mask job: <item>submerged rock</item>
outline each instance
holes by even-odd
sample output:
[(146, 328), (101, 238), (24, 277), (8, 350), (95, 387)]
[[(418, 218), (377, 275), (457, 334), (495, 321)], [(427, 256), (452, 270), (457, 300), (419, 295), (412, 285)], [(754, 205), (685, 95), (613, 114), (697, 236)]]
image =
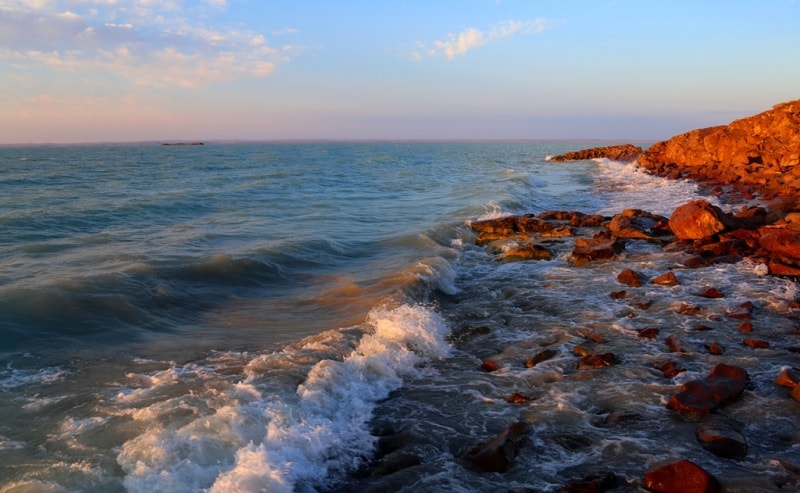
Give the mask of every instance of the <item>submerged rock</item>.
[(698, 426), (696, 430), (696, 437), (699, 443), (707, 450), (713, 454), (720, 457), (741, 460), (746, 457), (748, 449), (747, 443), (742, 433), (742, 425), (734, 420), (720, 416), (713, 416), (711, 420)]
[(517, 422), (504, 430), (499, 434), (488, 442), (479, 444), (471, 448), (464, 453), (461, 458), (473, 467), (486, 472), (506, 472), (513, 462), (516, 456), (527, 425), (523, 422)]
[(717, 493), (721, 491), (720, 483), (716, 478), (694, 462), (684, 459), (676, 459), (655, 464), (646, 471), (644, 486), (647, 490), (658, 493)]
[(668, 409), (678, 412), (692, 414), (707, 414), (726, 402), (739, 396), (744, 390), (748, 374), (744, 369), (734, 366), (718, 363), (711, 371), (708, 376), (703, 379), (689, 381), (682, 385), (678, 393), (672, 396), (667, 405)]

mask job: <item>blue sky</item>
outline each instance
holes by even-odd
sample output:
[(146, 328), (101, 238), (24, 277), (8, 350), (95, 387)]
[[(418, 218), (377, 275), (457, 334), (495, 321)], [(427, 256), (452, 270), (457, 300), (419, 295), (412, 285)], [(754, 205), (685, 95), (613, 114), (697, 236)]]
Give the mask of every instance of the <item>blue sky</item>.
[(727, 123), (734, 119), (766, 110), (776, 103), (800, 98), (800, 4), (793, 0), (732, 1), (406, 0), (279, 1), (275, 0), (31, 0), (0, 0), (0, 143), (85, 142), (192, 139), (571, 139), (660, 140), (693, 128)]

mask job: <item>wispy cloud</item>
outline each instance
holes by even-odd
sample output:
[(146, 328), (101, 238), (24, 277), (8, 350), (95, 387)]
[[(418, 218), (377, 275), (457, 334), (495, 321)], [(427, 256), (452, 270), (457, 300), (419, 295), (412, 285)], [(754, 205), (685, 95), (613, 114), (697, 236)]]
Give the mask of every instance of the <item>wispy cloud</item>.
[(545, 18), (537, 18), (529, 21), (519, 21), (509, 20), (495, 24), (489, 30), (484, 31), (471, 27), (456, 34), (448, 34), (444, 40), (437, 40), (430, 44), (422, 43), (417, 43), (417, 49), (411, 53), (413, 58), (420, 59), (427, 57), (445, 56), (449, 60), (465, 55), (470, 50), (503, 38), (507, 38), (519, 34), (539, 33), (554, 24)]
[(104, 71), (124, 76), (137, 83), (160, 86), (200, 86), (233, 79), (264, 76), (273, 72), (278, 64), (287, 62), (300, 51), (299, 47), (287, 44), (271, 48), (266, 35), (256, 31), (213, 24), (213, 15), (204, 15), (209, 8), (211, 13), (228, 7), (225, 0), (207, 0), (202, 3), (179, 0), (49, 0), (21, 1), (9, 0), (0, 5), (0, 61), (8, 61), (18, 68), (35, 65), (61, 71)]

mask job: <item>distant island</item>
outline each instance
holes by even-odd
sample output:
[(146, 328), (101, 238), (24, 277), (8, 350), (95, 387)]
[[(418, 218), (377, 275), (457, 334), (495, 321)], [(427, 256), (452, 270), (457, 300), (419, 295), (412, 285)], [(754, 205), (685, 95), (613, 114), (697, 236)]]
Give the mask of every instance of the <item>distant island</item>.
[(192, 142), (165, 142), (160, 145), (165, 146), (184, 146), (191, 145), (193, 146), (204, 145), (204, 142), (196, 141)]

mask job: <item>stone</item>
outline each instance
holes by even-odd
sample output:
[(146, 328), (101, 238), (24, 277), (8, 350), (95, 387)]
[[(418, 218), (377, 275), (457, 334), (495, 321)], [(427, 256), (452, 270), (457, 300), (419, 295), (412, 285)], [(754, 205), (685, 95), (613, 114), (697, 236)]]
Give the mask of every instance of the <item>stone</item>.
[(727, 228), (723, 219), (724, 214), (719, 208), (702, 199), (699, 199), (679, 207), (673, 212), (669, 219), (669, 227), (673, 233), (678, 239), (685, 240), (691, 240), (702, 239), (724, 231)]
[(674, 459), (655, 464), (648, 469), (645, 475), (644, 487), (648, 490), (657, 493), (718, 493), (722, 490), (719, 481), (712, 475), (695, 463), (686, 459)]
[(711, 299), (717, 299), (726, 297), (722, 292), (715, 288), (710, 287), (705, 289), (704, 289), (697, 293), (697, 297), (698, 296)]
[(658, 328), (649, 327), (650, 328), (639, 329), (637, 332), (638, 338), (649, 339), (651, 340), (656, 338), (659, 332)]
[(742, 433), (742, 426), (738, 423), (730, 419), (720, 416), (713, 416), (709, 421), (698, 426), (696, 430), (696, 438), (703, 448), (715, 455), (720, 457), (738, 460), (744, 459), (747, 455), (748, 447), (746, 440)]
[(586, 475), (580, 479), (569, 482), (561, 489), (561, 493), (601, 493), (607, 491), (616, 487), (618, 480), (616, 475), (610, 471), (601, 471)]
[(476, 445), (465, 452), (461, 457), (465, 461), (473, 467), (482, 471), (504, 473), (510, 468), (517, 455), (527, 425), (523, 422), (517, 422), (505, 429), (499, 434), (487, 442)]
[(741, 333), (752, 333), (753, 329), (752, 325), (749, 321), (745, 321), (740, 324), (737, 330)]
[(676, 412), (701, 415), (709, 413), (724, 403), (739, 396), (744, 390), (747, 379), (747, 373), (743, 368), (720, 363), (715, 365), (707, 377), (687, 382), (681, 386), (679, 392), (673, 395), (667, 404), (667, 408)]
[(648, 240), (658, 240), (658, 236), (663, 236), (670, 233), (667, 219), (663, 217), (643, 211), (634, 209), (628, 209), (619, 214), (615, 215), (609, 223), (608, 228), (614, 236), (621, 238), (643, 239)]
[(548, 161), (559, 162), (605, 158), (617, 161), (634, 161), (642, 152), (642, 148), (631, 144), (616, 145), (597, 147), (576, 151), (572, 151), (560, 155), (548, 157)]
[(507, 402), (513, 404), (522, 404), (527, 403), (533, 400), (533, 398), (520, 393), (514, 392), (507, 400)]
[(617, 278), (620, 283), (633, 287), (641, 287), (642, 283), (641, 275), (635, 271), (631, 269), (625, 269), (619, 274)]
[(800, 226), (796, 225), (782, 227), (766, 226), (760, 230), (759, 245), (765, 251), (765, 255), (771, 260), (789, 267), (800, 267)]
[(685, 368), (682, 367), (677, 363), (673, 361), (666, 361), (666, 362), (656, 365), (656, 368), (662, 371), (664, 376), (667, 378), (672, 378), (685, 371)]
[(800, 385), (796, 385), (792, 390), (791, 395), (792, 398), (799, 402), (800, 402)]
[(672, 352), (679, 353), (685, 353), (687, 352), (682, 345), (677, 339), (674, 335), (670, 335), (666, 340), (667, 346)]
[(544, 246), (533, 243), (525, 243), (516, 247), (508, 249), (503, 256), (503, 261), (508, 262), (531, 260), (551, 260), (553, 256), (552, 252)]
[(525, 364), (526, 368), (531, 368), (542, 362), (550, 359), (557, 355), (557, 351), (550, 349), (546, 349), (526, 360)]
[(723, 346), (718, 343), (718, 342), (715, 341), (705, 346), (707, 351), (711, 354), (716, 355), (720, 355), (724, 354), (725, 351)]
[(500, 366), (494, 361), (490, 359), (487, 359), (482, 363), (481, 368), (483, 371), (490, 372), (496, 371), (500, 369)]
[(742, 340), (744, 345), (753, 348), (769, 348), (769, 342), (759, 339), (750, 338), (746, 338)]
[(793, 367), (791, 368), (784, 368), (775, 380), (775, 384), (785, 387), (790, 388), (794, 388), (800, 381), (800, 368)]
[(585, 356), (577, 363), (577, 368), (581, 370), (586, 369), (593, 369), (606, 367), (619, 364), (620, 362), (618, 358), (613, 353), (607, 352), (608, 353), (597, 354), (593, 354)]
[(602, 232), (591, 238), (576, 238), (572, 254), (572, 259), (573, 265), (578, 266), (583, 265), (589, 262), (599, 260), (608, 260), (613, 258), (624, 249), (624, 243), (619, 239), (613, 236), (608, 232)]
[(671, 270), (665, 273), (655, 277), (651, 281), (652, 284), (668, 286), (672, 286), (679, 285), (679, 281), (677, 279), (675, 275)]

